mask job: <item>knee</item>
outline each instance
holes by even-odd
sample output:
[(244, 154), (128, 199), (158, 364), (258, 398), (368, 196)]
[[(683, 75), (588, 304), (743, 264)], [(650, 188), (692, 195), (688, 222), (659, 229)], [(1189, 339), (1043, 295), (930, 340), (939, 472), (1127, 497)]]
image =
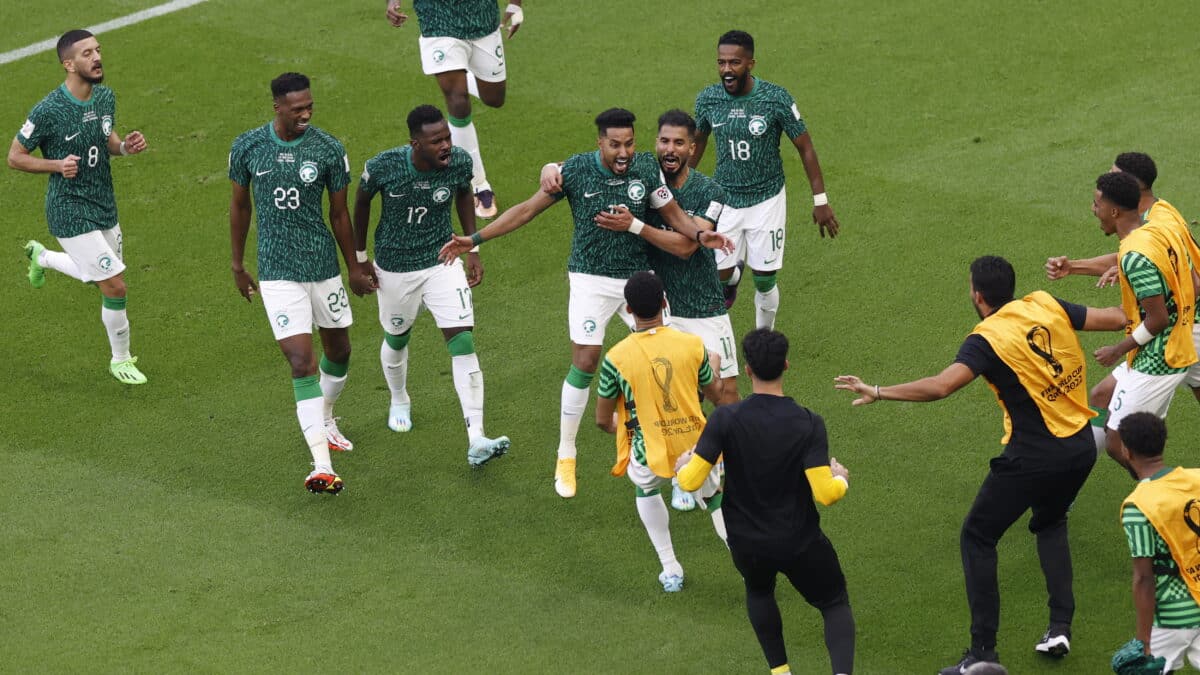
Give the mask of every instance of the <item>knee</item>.
[(121, 276), (113, 277), (98, 284), (104, 296), (111, 298), (125, 298), (127, 293), (127, 288), (122, 275)]
[(598, 368), (599, 360), (599, 352), (588, 351), (580, 352), (574, 355), (572, 361), (574, 366), (578, 369), (587, 373), (594, 374)]
[(453, 117), (461, 119), (465, 119), (471, 115), (470, 95), (465, 91), (456, 91), (451, 91), (445, 92), (445, 100), (448, 113)]
[(489, 88), (480, 87), (480, 100), (486, 105), (493, 108), (499, 108), (504, 106), (506, 98), (506, 89), (502, 84), (497, 87), (487, 87)]
[(342, 364), (348, 363), (350, 358), (352, 349), (348, 340), (343, 344), (328, 345), (324, 350), (326, 359), (335, 363)]
[(299, 351), (295, 352), (290, 352), (285, 354), (291, 369), (292, 379), (310, 376), (316, 372), (313, 366), (311, 355)]

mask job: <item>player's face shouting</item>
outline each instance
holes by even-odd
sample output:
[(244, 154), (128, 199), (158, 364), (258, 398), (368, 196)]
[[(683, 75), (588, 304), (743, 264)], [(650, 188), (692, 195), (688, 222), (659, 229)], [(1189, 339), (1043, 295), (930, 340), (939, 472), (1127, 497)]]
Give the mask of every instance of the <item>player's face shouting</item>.
[(74, 54), (70, 60), (68, 70), (77, 74), (86, 81), (92, 84), (101, 83), (104, 77), (101, 58), (101, 50), (98, 42), (94, 36), (79, 41), (73, 45)]
[(751, 56), (743, 47), (736, 45), (719, 45), (717, 62), (719, 78), (726, 92), (732, 95), (738, 95), (745, 94), (749, 87), (750, 74), (755, 62)]
[(452, 144), (448, 122), (444, 119), (423, 126), (420, 134), (412, 139), (414, 150), (424, 163), (438, 169), (445, 169), (450, 163)]
[(687, 127), (664, 125), (659, 130), (656, 142), (656, 154), (663, 172), (668, 175), (677, 175), (688, 162), (694, 149), (694, 141), (689, 135)]
[(632, 128), (609, 128), (598, 140), (598, 145), (600, 149), (602, 164), (615, 174), (621, 175), (627, 172), (630, 163), (635, 153), (635, 145), (634, 132)]
[(313, 100), (310, 89), (301, 91), (290, 92), (281, 97), (275, 99), (274, 106), (277, 116), (286, 135), (291, 139), (302, 135), (308, 128), (313, 112)]
[(1116, 222), (1117, 210), (1114, 204), (1104, 198), (1100, 190), (1096, 189), (1093, 196), (1092, 211), (1100, 222), (1100, 228), (1106, 236), (1113, 235), (1116, 231)]

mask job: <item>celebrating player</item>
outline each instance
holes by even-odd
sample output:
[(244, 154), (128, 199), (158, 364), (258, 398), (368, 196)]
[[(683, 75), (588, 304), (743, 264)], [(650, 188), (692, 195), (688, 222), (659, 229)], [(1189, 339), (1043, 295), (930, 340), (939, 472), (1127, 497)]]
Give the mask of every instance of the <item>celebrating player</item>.
[(365, 260), (372, 199), (381, 193), (382, 210), (375, 236), (375, 274), (378, 280), (379, 317), (386, 334), (380, 352), (384, 375), (392, 395), (387, 424), (393, 431), (406, 432), (412, 428), (411, 403), (407, 390), (408, 346), (413, 324), (422, 303), (429, 309), (444, 336), (452, 359), (453, 380), (466, 422), (469, 445), (467, 460), (476, 467), (508, 451), (509, 439), (503, 435), (493, 440), (484, 436), (483, 421), (484, 390), (482, 373), (473, 343), (473, 308), (470, 289), (482, 280), (483, 268), (476, 251), (468, 253), (469, 279), (457, 257), (450, 266), (437, 262), (440, 246), (453, 234), (450, 211), (452, 202), (467, 236), (476, 232), (471, 189), (471, 158), (465, 151), (452, 145), (450, 129), (440, 110), (428, 104), (412, 109), (407, 118), (410, 144), (386, 151), (367, 161), (356, 196), (354, 222), (358, 259)]
[(696, 150), (688, 163), (694, 168), (701, 161), (711, 133), (717, 141), (715, 180), (726, 190), (727, 200), (717, 229), (731, 238), (739, 252), (736, 256), (718, 256), (718, 266), (727, 286), (734, 288), (740, 280), (739, 261), (744, 261), (753, 271), (757, 327), (772, 327), (781, 300), (775, 277), (783, 262), (786, 216), (785, 181), (779, 147), (781, 135), (786, 134), (800, 154), (813, 194), (813, 217), (822, 236), (836, 237), (840, 227), (827, 198), (822, 172), (810, 134), (792, 96), (784, 88), (752, 76), (754, 61), (754, 38), (742, 31), (730, 31), (718, 38), (717, 61), (720, 82), (703, 90), (697, 97), (695, 118), (697, 123)]
[[(122, 232), (118, 220), (109, 160), (112, 154), (128, 155), (142, 152), (148, 147), (142, 133), (133, 130), (123, 139), (116, 131), (115, 94), (101, 83), (104, 77), (100, 46), (93, 34), (85, 30), (70, 30), (57, 41), (57, 56), (66, 73), (65, 82), (36, 105), (12, 142), (8, 155), (8, 166), (24, 172), (50, 174), (45, 205), (50, 234), (58, 239), (63, 251), (50, 251), (37, 241), (29, 240), (24, 249), (29, 261), (28, 278), (34, 289), (44, 286), (46, 267), (84, 282), (94, 282), (102, 294), (102, 319), (111, 347), (110, 374), (124, 384), (143, 384), (148, 378), (136, 367), (137, 357), (130, 355), (130, 325), (126, 314), (127, 294), (124, 272)], [(42, 157), (32, 156), (32, 150), (40, 148)]]
[[(504, 104), (506, 93), (506, 65), (500, 26), (507, 25), (507, 37), (512, 38), (523, 23), (522, 0), (510, 0), (501, 23), (495, 0), (462, 0), (452, 3), (436, 0), (412, 0), (421, 33), (419, 41), (423, 73), (435, 76), (444, 96), (449, 116), (451, 139), (454, 145), (468, 151), (473, 163), (474, 210), (479, 218), (491, 218), (497, 215), (494, 192), (486, 177), (477, 134), (472, 119), (471, 95), (475, 95), (486, 105), (497, 108)], [(386, 12), (387, 20), (395, 27), (401, 27), (409, 17), (400, 10), (401, 0), (389, 0)]]
[[(728, 239), (711, 231), (701, 230), (674, 201), (652, 154), (635, 152), (634, 115), (626, 109), (610, 108), (596, 117), (599, 150), (572, 156), (562, 165), (563, 190), (554, 196), (540, 190), (525, 201), (510, 208), (495, 221), (469, 237), (455, 236), (442, 249), (440, 257), (445, 263), (483, 242), (520, 228), (566, 196), (570, 204), (574, 226), (568, 273), (570, 285), (569, 329), (572, 346), (572, 363), (562, 389), (559, 444), (554, 486), (559, 495), (568, 499), (576, 494), (576, 438), (592, 380), (597, 367), (608, 321), (617, 313), (632, 327), (632, 321), (624, 310), (623, 284), (633, 273), (649, 269), (646, 246), (639, 236), (648, 209), (658, 209), (668, 224), (683, 235), (713, 248), (728, 245)], [(624, 224), (630, 232), (611, 232), (598, 225)]]
[[(277, 342), (291, 367), (298, 420), (312, 456), (314, 469), (306, 478), (305, 487), (312, 492), (338, 493), (345, 484), (332, 468), (330, 450), (350, 450), (354, 447), (340, 432), (333, 414), (333, 406), (345, 385), (351, 349), (347, 328), (352, 322), (351, 309), (341, 278), (334, 240), (345, 258), (352, 290), (357, 294), (373, 292), (375, 283), (368, 266), (354, 260), (354, 237), (346, 204), (350, 164), (341, 143), (322, 129), (310, 126), (314, 106), (308, 77), (290, 71), (271, 81), (275, 120), (240, 135), (233, 144), (228, 163), (232, 189), (230, 212), (233, 279), (239, 291), (248, 302), (259, 291)], [(251, 192), (257, 208), (257, 270), (262, 289), (242, 264), (252, 208)], [(323, 350), (319, 380), (311, 333), (314, 322), (319, 329)], [(329, 192), (329, 214), (332, 236), (321, 214), (324, 191)]]

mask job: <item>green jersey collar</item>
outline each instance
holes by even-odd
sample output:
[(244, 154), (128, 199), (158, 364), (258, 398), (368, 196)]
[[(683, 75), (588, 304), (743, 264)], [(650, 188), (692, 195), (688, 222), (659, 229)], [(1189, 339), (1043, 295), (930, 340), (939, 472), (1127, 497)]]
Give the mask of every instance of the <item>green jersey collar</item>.
[(282, 147), (290, 148), (299, 145), (304, 139), (307, 133), (307, 130), (295, 139), (291, 141), (285, 141), (279, 137), (274, 127), (274, 120), (268, 124), (272, 141)]
[[(606, 177), (615, 177), (616, 174), (603, 165), (599, 149), (593, 152), (594, 159), (597, 169)], [(630, 163), (632, 165), (632, 157)]]
[(722, 87), (721, 91), (724, 93), (727, 98), (732, 100), (745, 99), (751, 97), (755, 94), (759, 80), (755, 77), (751, 75), (752, 84), (750, 90), (743, 94), (735, 96), (731, 94)]

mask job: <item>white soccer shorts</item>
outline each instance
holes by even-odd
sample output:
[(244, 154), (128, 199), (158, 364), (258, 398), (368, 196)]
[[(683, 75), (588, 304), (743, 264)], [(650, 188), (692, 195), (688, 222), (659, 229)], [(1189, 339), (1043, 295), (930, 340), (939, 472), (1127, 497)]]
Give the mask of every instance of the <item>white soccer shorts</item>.
[(1154, 626), (1151, 631), (1151, 652), (1154, 657), (1164, 657), (1166, 664), (1166, 671), (1178, 671), (1183, 668), (1185, 655), (1193, 667), (1200, 669), (1200, 628), (1171, 629)]
[(749, 207), (739, 209), (726, 205), (718, 219), (717, 230), (731, 239), (735, 246), (734, 252), (728, 255), (719, 250), (715, 252), (718, 270), (734, 268), (739, 260), (744, 259), (750, 270), (775, 271), (782, 268), (786, 233), (786, 188), (782, 188), (778, 194), (764, 201)]
[[(1200, 387), (1200, 361), (1190, 367), (1184, 382), (1188, 387), (1195, 389)], [(1193, 340), (1198, 354), (1200, 354), (1200, 323), (1193, 325)]]
[[(664, 478), (656, 474), (649, 468), (641, 464), (631, 455), (627, 468), (626, 474), (633, 484), (644, 492), (671, 486), (672, 478)], [(712, 469), (700, 487), (692, 493), (703, 499), (709, 499), (719, 490), (721, 482), (720, 465), (714, 465)]]
[(1136, 412), (1149, 412), (1161, 418), (1165, 418), (1177, 387), (1184, 382), (1188, 372), (1164, 375), (1150, 375), (1131, 369), (1124, 361), (1111, 372), (1117, 381), (1109, 406), (1109, 415), (1105, 426), (1115, 431), (1124, 417)]
[(93, 282), (106, 280), (121, 274), (126, 268), (123, 262), (123, 238), (119, 224), (105, 230), (94, 230), (71, 238), (58, 238), (59, 243), (64, 251), (72, 260), (81, 272), (83, 282)]
[(312, 333), (314, 323), (318, 328), (348, 328), (352, 323), (352, 314), (345, 289), (340, 276), (316, 282), (299, 282), (283, 280), (269, 280), (259, 282), (259, 291), (275, 337), (277, 341), (296, 335)]
[(459, 70), (470, 71), (478, 80), (488, 82), (501, 82), (506, 80), (506, 71), (503, 44), (499, 27), (494, 33), (475, 40), (466, 40), (450, 37), (420, 37), (419, 43), (423, 72), (428, 75)]
[(669, 318), (669, 325), (683, 332), (701, 337), (706, 349), (719, 355), (721, 359), (719, 371), (713, 373), (719, 378), (737, 377), (739, 370), (736, 343), (730, 318), (727, 313), (716, 317), (700, 318), (688, 318), (673, 316)]
[(580, 345), (603, 345), (607, 325), (614, 315), (619, 315), (629, 328), (633, 329), (634, 321), (632, 316), (627, 310), (623, 291), (627, 280), (573, 272), (568, 274), (570, 290), (568, 312), (570, 341)]
[(389, 272), (375, 266), (379, 287), (377, 293), (380, 323), (386, 332), (395, 335), (401, 334), (411, 329), (422, 304), (429, 310), (439, 328), (473, 327), (474, 323), (472, 296), (461, 259), (457, 259), (450, 265), (437, 264), (422, 270), (400, 273)]

